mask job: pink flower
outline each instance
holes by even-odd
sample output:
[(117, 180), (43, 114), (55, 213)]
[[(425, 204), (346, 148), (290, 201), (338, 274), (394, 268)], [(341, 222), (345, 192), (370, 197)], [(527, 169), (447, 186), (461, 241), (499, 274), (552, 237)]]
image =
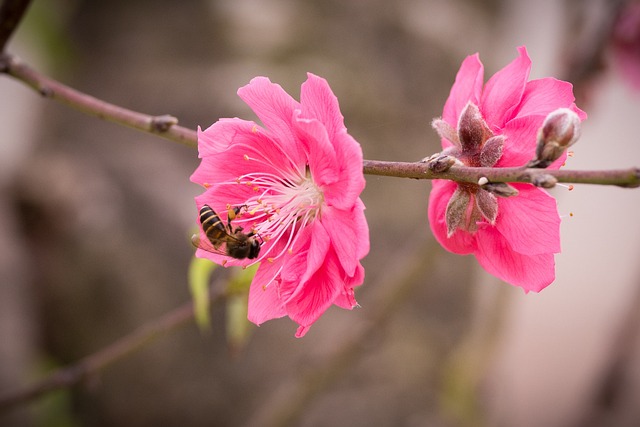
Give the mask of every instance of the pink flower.
[[(505, 281), (529, 291), (540, 291), (555, 280), (555, 268), (554, 254), (560, 252), (559, 218), (555, 200), (546, 191), (528, 184), (514, 184), (495, 189), (473, 184), (461, 184), (446, 180), (434, 180), (428, 211), (431, 228), (438, 242), (451, 252), (458, 254), (473, 254), (485, 270)], [(549, 78), (528, 81), (531, 62), (524, 47), (519, 47), (519, 57), (498, 72), (483, 86), (483, 66), (477, 54), (467, 57), (463, 62), (444, 108), (442, 119), (434, 119), (434, 126), (442, 138), (443, 154), (450, 154), (467, 166), (502, 167), (522, 166), (535, 158), (537, 133), (547, 115), (558, 108), (565, 107), (575, 111), (582, 121), (587, 115), (576, 107), (570, 83)], [(566, 157), (566, 153), (548, 167), (558, 169)]]
[[(364, 205), (359, 197), (365, 185), (362, 169), (363, 158), (360, 145), (347, 133), (337, 100), (326, 81), (310, 73), (301, 88), (301, 101), (297, 102), (278, 85), (263, 77), (253, 78), (249, 84), (239, 89), (238, 94), (255, 112), (265, 127), (237, 118), (220, 120), (204, 131), (198, 131), (199, 154), (202, 161), (190, 180), (205, 187), (206, 191), (195, 199), (199, 209), (206, 205), (218, 214), (225, 228), (229, 213), (238, 213), (231, 219), (232, 229), (248, 236), (260, 246), (256, 258), (236, 259), (212, 250), (198, 249), (196, 255), (226, 265), (248, 265), (261, 263), (250, 287), (248, 318), (258, 325), (270, 319), (287, 316), (299, 324), (296, 336), (302, 337), (311, 325), (333, 304), (350, 310), (357, 305), (353, 288), (363, 283), (364, 271), (360, 261), (369, 251), (369, 234), (364, 212)], [(200, 240), (205, 243), (208, 239), (201, 228)]]

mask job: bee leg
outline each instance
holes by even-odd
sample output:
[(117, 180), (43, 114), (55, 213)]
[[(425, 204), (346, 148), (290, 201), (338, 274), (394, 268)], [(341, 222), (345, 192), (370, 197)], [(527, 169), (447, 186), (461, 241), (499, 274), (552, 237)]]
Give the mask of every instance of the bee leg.
[(231, 220), (235, 219), (240, 213), (243, 208), (246, 209), (247, 207), (246, 205), (242, 205), (237, 207), (232, 207), (231, 205), (227, 205), (227, 207), (228, 219)]
[[(232, 207), (231, 205), (227, 205), (228, 218), (227, 219), (227, 225), (230, 233), (233, 234), (234, 230), (231, 224), (231, 221), (235, 219), (238, 216), (242, 209), (247, 209), (247, 205), (236, 206), (238, 207)], [(234, 231), (241, 231), (242, 229), (243, 228), (239, 227)]]

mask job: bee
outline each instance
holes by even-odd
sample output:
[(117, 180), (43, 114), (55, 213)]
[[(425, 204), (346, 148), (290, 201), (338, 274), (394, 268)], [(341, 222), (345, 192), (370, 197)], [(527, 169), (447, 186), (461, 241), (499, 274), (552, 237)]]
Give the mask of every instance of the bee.
[[(235, 218), (243, 207), (230, 208), (226, 226), (215, 211), (208, 205), (203, 205), (199, 212), (199, 217), (202, 228), (209, 241), (215, 250), (206, 249), (201, 243), (197, 235), (192, 238), (194, 245), (205, 250), (229, 256), (236, 259), (253, 259), (258, 257), (262, 243), (258, 235), (252, 232), (248, 233), (243, 232), (243, 228), (239, 227), (233, 228), (230, 221)], [(219, 248), (225, 243), (224, 252)]]

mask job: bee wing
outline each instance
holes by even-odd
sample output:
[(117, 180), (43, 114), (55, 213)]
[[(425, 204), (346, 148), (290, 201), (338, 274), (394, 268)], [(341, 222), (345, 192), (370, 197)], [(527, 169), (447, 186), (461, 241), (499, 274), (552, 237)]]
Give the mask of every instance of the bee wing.
[(244, 265), (246, 264), (245, 260), (239, 260), (229, 256), (226, 251), (226, 244), (230, 241), (239, 241), (236, 237), (227, 234), (221, 239), (217, 240), (215, 246), (209, 239), (203, 231), (199, 229), (199, 234), (194, 234), (191, 239), (193, 246), (197, 248), (195, 256), (209, 259), (218, 264), (225, 266), (240, 265)]
[(226, 253), (223, 246), (225, 240), (214, 240), (213, 244), (212, 242), (201, 230), (199, 234), (194, 234), (191, 239), (193, 246), (199, 249), (216, 254), (225, 255)]

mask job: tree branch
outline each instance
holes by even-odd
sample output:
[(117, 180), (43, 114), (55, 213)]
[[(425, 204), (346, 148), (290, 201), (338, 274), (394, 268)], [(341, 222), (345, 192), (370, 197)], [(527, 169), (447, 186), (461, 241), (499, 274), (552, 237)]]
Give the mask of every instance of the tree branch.
[(197, 135), (194, 130), (178, 126), (178, 120), (170, 115), (153, 116), (126, 109), (117, 105), (111, 104), (71, 88), (45, 76), (39, 73), (15, 56), (5, 53), (0, 56), (0, 71), (9, 75), (25, 83), (45, 98), (50, 98), (92, 116), (145, 132), (155, 134), (167, 139), (195, 148), (197, 144)]
[[(194, 310), (193, 303), (189, 302), (143, 325), (136, 330), (114, 342), (108, 346), (85, 358), (72, 365), (58, 369), (39, 382), (23, 389), (0, 396), (0, 413), (22, 403), (30, 401), (52, 391), (76, 385), (98, 374), (107, 367), (127, 356), (145, 347), (164, 335), (194, 319)], [(215, 302), (222, 297), (223, 291), (211, 291), (210, 298), (211, 302)]]
[[(548, 187), (553, 186), (553, 182), (549, 177), (553, 177), (558, 182), (609, 185), (631, 188), (640, 187), (640, 168), (632, 168), (617, 170), (589, 171), (535, 169), (529, 168), (477, 168), (454, 166), (444, 172), (433, 172), (426, 163), (416, 162), (395, 162), (364, 160), (363, 168), (365, 174), (418, 179), (445, 179), (461, 182), (477, 183), (481, 178), (485, 178), (490, 182), (521, 182), (537, 184), (552, 182)], [(192, 147), (197, 147), (197, 135), (194, 130), (178, 126), (176, 118), (167, 115), (159, 116), (151, 116), (123, 108), (106, 102), (83, 93), (64, 85), (37, 72), (13, 55), (3, 53), (0, 57), (0, 72), (7, 74), (26, 84), (45, 97), (50, 98), (93, 116), (145, 132), (155, 134), (172, 141)]]
[(554, 170), (530, 168), (497, 168), (453, 166), (445, 172), (436, 173), (430, 170), (428, 164), (419, 162), (412, 163), (364, 160), (364, 174), (420, 179), (447, 179), (459, 182), (476, 183), (482, 178), (487, 178), (488, 182), (516, 182), (533, 183), (544, 180), (550, 176), (556, 178), (557, 182), (570, 183), (609, 185), (631, 188), (640, 187), (640, 168), (631, 168), (616, 170), (588, 171), (570, 170)]
[(0, 7), (0, 52), (4, 52), (7, 43), (23, 17), (31, 1), (29, 0), (5, 0)]

